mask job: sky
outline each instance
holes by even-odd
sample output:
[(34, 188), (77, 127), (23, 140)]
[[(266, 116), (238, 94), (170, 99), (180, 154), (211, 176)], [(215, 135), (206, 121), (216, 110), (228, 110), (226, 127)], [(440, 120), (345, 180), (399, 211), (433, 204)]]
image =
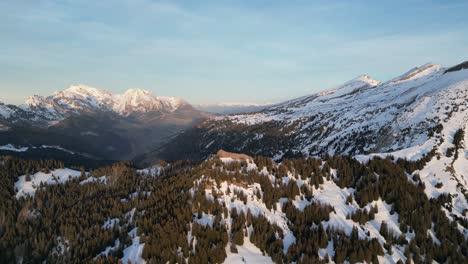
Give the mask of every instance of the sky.
[(279, 1), (249, 0), (241, 1), (210, 0), (172, 1), (142, 0), (1, 0), (0, 5), (0, 101), (16, 104), (21, 103), (31, 94), (48, 95), (74, 84), (84, 84), (120, 93), (131, 88), (146, 89), (157, 95), (182, 97), (192, 103), (246, 102), (259, 103), (277, 102), (331, 88), (362, 74), (366, 74), (377, 80), (386, 81), (403, 73), (412, 68), (429, 62), (450, 66), (468, 60), (468, 20), (466, 16), (468, 1), (405, 0), (387, 1), (333, 1), (295, 0)]

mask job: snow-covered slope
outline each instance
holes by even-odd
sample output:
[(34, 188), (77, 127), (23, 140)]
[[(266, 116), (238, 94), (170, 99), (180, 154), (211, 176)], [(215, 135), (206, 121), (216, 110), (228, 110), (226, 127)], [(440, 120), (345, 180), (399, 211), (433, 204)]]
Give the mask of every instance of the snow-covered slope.
[(32, 175), (26, 175), (20, 176), (18, 180), (15, 184), (16, 198), (18, 199), (22, 197), (30, 196), (34, 196), (37, 189), (41, 187), (41, 185), (46, 184), (52, 185), (53, 184), (59, 184), (64, 183), (71, 179), (75, 178), (80, 177), (81, 173), (80, 171), (73, 170), (65, 168), (66, 169), (57, 169), (53, 171), (46, 173), (42, 172), (38, 172)]
[[(340, 187), (339, 174), (348, 169), (331, 167), (319, 179), (320, 183), (313, 183), (317, 176), (317, 172), (313, 173), (297, 168), (284, 174), (279, 167), (286, 164), (273, 164), (271, 170), (259, 165), (252, 159), (220, 158), (222, 163), (215, 163), (211, 170), (215, 170), (219, 166), (233, 178), (219, 178), (212, 176), (204, 175), (195, 182), (193, 187), (190, 191), (193, 197), (200, 193), (204, 194), (207, 200), (223, 205), (230, 211), (234, 210), (245, 215), (251, 214), (253, 217), (262, 216), (271, 224), (282, 230), (282, 235), (278, 236), (283, 246), (283, 252), (287, 253), (290, 248), (300, 243), (297, 239), (294, 225), (301, 225), (303, 222), (288, 215), (288, 207), (284, 205), (289, 203), (297, 210), (306, 214), (305, 210), (309, 206), (328, 205), (333, 208), (327, 220), (320, 223), (325, 230), (342, 230), (346, 236), (351, 237), (353, 232), (357, 232), (357, 237), (361, 239), (376, 240), (385, 249), (383, 254), (378, 257), (379, 263), (396, 263), (400, 260), (406, 261), (405, 245), (416, 238), (416, 233), (402, 224), (404, 217), (400, 216), (395, 208), (395, 204), (389, 203), (383, 197), (371, 199), (369, 203), (363, 206), (360, 193), (363, 187)], [(251, 262), (274, 263), (252, 244), (252, 228), (248, 227), (245, 233), (244, 244), (236, 247), (238, 252), (230, 252), (233, 242), (229, 243), (225, 250), (229, 253), (225, 263), (236, 263)], [(459, 219), (458, 230), (467, 237), (466, 227), (461, 224), (467, 219), (466, 212), (467, 205), (465, 197), (449, 191), (456, 186), (449, 182), (443, 182), (449, 187), (442, 187), (437, 193), (450, 193), (455, 196), (453, 205), (447, 203), (443, 209), (451, 222)], [(296, 195), (279, 198), (278, 202), (271, 208), (266, 204), (265, 196), (271, 195), (265, 188), (268, 184), (257, 180), (248, 184), (238, 180), (243, 178), (249, 183), (256, 173), (258, 173), (274, 186), (280, 187), (277, 191), (291, 190), (291, 186), (301, 191)], [(419, 185), (415, 175), (420, 174), (422, 182), (427, 186), (425, 190), (429, 198), (437, 198), (432, 192), (434, 183), (425, 179), (425, 170), (432, 170), (437, 173), (432, 161), (421, 171), (415, 171), (412, 175), (408, 175), (408, 184)], [(319, 247), (319, 257), (323, 260), (327, 256), (334, 259), (336, 251), (336, 245), (330, 240), (327, 246)], [(213, 226), (215, 216), (204, 212), (201, 217), (194, 217), (194, 222), (204, 226)], [(222, 221), (226, 226), (228, 232), (232, 232), (233, 220), (230, 215), (225, 214)], [(362, 212), (375, 212), (371, 218), (361, 221), (354, 217)], [(433, 228), (427, 231), (427, 237), (431, 237), (436, 245), (441, 243)], [(382, 230), (383, 222), (391, 233), (394, 240), (389, 240)], [(233, 163), (243, 163), (237, 172)], [(377, 177), (393, 177), (386, 173)], [(303, 190), (309, 190), (311, 196), (307, 199), (307, 193)], [(466, 167), (466, 157), (462, 157)], [(320, 167), (325, 168), (323, 160)], [(397, 237), (400, 242), (395, 243)], [(317, 228), (313, 224), (311, 228)]]
[[(307, 154), (315, 149), (319, 152), (325, 150), (329, 153), (357, 153), (375, 150), (388, 150), (404, 148), (423, 142), (428, 138), (421, 135), (416, 138), (412, 136), (420, 133), (436, 124), (430, 120), (436, 115), (432, 104), (443, 99), (440, 94), (447, 90), (463, 89), (467, 87), (468, 81), (468, 72), (446, 75), (442, 75), (441, 67), (435, 65), (430, 68), (418, 73), (411, 72), (402, 77), (383, 84), (367, 78), (359, 77), (337, 88), (306, 97), (290, 101), (268, 109), (261, 113), (253, 115), (243, 115), (222, 117), (235, 123), (252, 125), (271, 121), (286, 122), (288, 126), (298, 122), (293, 132), (303, 143), (294, 150)], [(362, 136), (366, 137), (366, 141), (362, 147), (346, 143), (351, 139), (358, 139)], [(402, 137), (401, 131), (411, 134), (406, 137)], [(394, 144), (387, 144), (391, 139)], [(381, 135), (375, 134), (380, 131)]]
[(227, 258), (225, 259), (224, 263), (229, 264), (240, 264), (251, 263), (274, 264), (273, 260), (268, 256), (263, 255), (260, 249), (258, 249), (255, 245), (250, 242), (248, 238), (244, 238), (244, 244), (241, 246), (237, 246), (238, 253), (234, 253), (227, 249), (226, 250), (227, 254)]
[[(169, 144), (173, 146), (182, 143), (193, 145), (193, 149), (201, 150), (200, 158), (204, 158), (222, 148), (242, 153), (257, 154), (279, 158), (288, 155), (353, 154), (362, 154), (388, 152), (409, 148), (423, 144), (435, 136), (439, 126), (445, 127), (450, 124), (452, 130), (464, 126), (468, 117), (468, 69), (449, 71), (439, 65), (427, 64), (413, 69), (399, 77), (384, 83), (374, 80), (367, 76), (360, 76), (338, 87), (278, 104), (259, 112), (244, 114), (213, 117), (192, 130), (181, 135)], [(160, 156), (174, 156), (173, 152), (163, 149)]]

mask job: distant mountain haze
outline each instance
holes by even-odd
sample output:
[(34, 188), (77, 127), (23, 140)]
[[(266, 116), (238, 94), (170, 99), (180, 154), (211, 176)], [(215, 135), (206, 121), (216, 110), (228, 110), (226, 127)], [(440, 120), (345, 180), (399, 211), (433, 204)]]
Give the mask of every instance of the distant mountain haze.
[(273, 104), (266, 104), (244, 103), (220, 103), (218, 104), (202, 104), (194, 105), (195, 108), (200, 110), (202, 111), (214, 113), (219, 114), (236, 114), (254, 112), (262, 110), (272, 105)]

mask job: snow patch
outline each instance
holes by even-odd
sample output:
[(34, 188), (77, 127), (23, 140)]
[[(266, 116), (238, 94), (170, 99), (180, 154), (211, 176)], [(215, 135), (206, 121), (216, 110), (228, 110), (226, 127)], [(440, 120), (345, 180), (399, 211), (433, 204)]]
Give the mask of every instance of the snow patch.
[(51, 185), (64, 183), (72, 179), (77, 178), (81, 176), (81, 171), (72, 170), (67, 168), (63, 169), (58, 169), (54, 170), (49, 173), (38, 172), (30, 176), (30, 181), (26, 181), (26, 175), (20, 176), (15, 184), (16, 196), (17, 199), (28, 196), (34, 196), (36, 190), (40, 187), (41, 183)]
[(255, 245), (251, 243), (248, 237), (244, 237), (244, 242), (242, 246), (236, 245), (238, 253), (231, 253), (229, 244), (226, 249), (227, 257), (223, 263), (230, 264), (235, 264), (258, 263), (274, 263), (269, 256), (264, 256), (260, 250)]
[(132, 239), (132, 245), (123, 250), (123, 254), (124, 254), (121, 260), (123, 262), (121, 263), (126, 263), (130, 262), (133, 264), (145, 264), (146, 262), (142, 257), (142, 256), (143, 251), (145, 243), (141, 244), (140, 242), (140, 238), (137, 234), (137, 228), (133, 228), (129, 233), (129, 235)]

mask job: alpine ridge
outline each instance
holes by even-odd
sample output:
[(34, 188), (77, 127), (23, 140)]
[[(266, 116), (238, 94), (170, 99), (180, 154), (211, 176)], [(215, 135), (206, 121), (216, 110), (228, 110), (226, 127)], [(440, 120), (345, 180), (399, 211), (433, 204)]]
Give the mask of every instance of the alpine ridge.
[[(213, 117), (184, 132), (169, 143), (170, 148), (160, 148), (147, 155), (148, 160), (155, 158), (176, 159), (180, 158), (177, 145), (184, 145), (184, 158), (196, 158), (203, 159), (221, 149), (253, 155), (265, 155), (277, 159), (294, 156), (312, 156), (324, 154), (357, 155), (361, 154), (390, 152), (417, 146), (426, 143), (435, 147), (441, 125), (447, 133), (465, 125), (468, 117), (467, 105), (468, 97), (468, 70), (456, 66), (450, 71), (440, 65), (426, 64), (415, 68), (398, 77), (386, 82), (379, 82), (366, 75), (360, 76), (337, 87), (274, 105), (257, 112)], [(452, 119), (455, 127), (445, 127)]]

